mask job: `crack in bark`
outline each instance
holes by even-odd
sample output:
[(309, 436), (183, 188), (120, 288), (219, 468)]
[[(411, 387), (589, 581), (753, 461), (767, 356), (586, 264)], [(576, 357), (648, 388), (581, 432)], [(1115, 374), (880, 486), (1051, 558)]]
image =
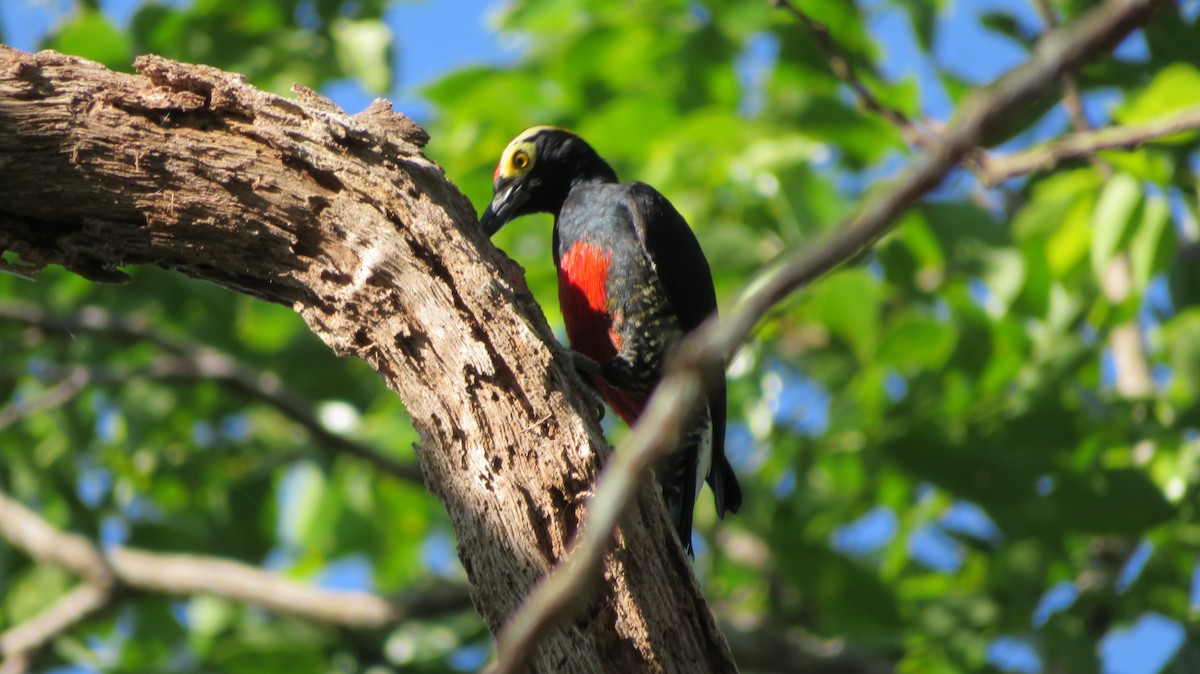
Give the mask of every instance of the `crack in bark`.
[(552, 518), (539, 507), (530, 491), (524, 485), (516, 485), (517, 491), (522, 498), (532, 527), (532, 532), (536, 538), (537, 548), (541, 553), (546, 563), (552, 564), (557, 560), (554, 543), (550, 536), (550, 532), (553, 525)]

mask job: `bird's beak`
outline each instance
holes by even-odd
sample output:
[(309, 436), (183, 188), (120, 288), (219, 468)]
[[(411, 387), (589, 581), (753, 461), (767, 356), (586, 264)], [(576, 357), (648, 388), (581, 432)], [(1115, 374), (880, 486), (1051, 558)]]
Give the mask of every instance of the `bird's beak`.
[(520, 183), (511, 183), (507, 186), (497, 185), (493, 199), (480, 218), (480, 224), (485, 233), (490, 237), (498, 231), (519, 213), (519, 209), (527, 199), (527, 194)]

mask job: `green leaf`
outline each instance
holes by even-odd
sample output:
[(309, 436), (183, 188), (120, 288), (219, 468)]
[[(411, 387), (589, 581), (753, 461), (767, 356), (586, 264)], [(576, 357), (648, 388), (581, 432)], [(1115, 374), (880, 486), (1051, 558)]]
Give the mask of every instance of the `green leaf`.
[(1200, 305), (1200, 262), (1194, 252), (1188, 249), (1178, 251), (1171, 261), (1168, 278), (1170, 293), (1174, 306), (1179, 310)]
[(906, 313), (891, 324), (890, 329), (884, 337), (876, 354), (876, 363), (901, 368), (936, 368), (941, 366), (951, 353), (955, 340), (955, 330), (952, 324), (939, 321), (931, 317), (913, 313)]
[(1100, 157), (1115, 168), (1129, 174), (1138, 179), (1165, 186), (1170, 184), (1174, 163), (1170, 154), (1159, 148), (1146, 146), (1132, 150), (1112, 150), (1099, 153)]
[(1125, 247), (1134, 231), (1133, 223), (1141, 205), (1143, 193), (1141, 184), (1129, 174), (1118, 173), (1109, 180), (1102, 191), (1092, 216), (1093, 228), (1091, 240), (1091, 259), (1093, 270), (1098, 281), (1102, 281), (1107, 264), (1119, 251)]
[(45, 46), (69, 54), (76, 55), (96, 61), (112, 69), (128, 71), (132, 65), (132, 49), (127, 35), (113, 26), (101, 12), (93, 10), (84, 10), (79, 12), (58, 30)]
[(934, 32), (937, 23), (937, 16), (939, 11), (944, 5), (944, 0), (899, 0), (907, 12), (915, 34), (922, 48), (926, 51), (932, 51)]
[(388, 89), (392, 80), (390, 47), (392, 43), (391, 29), (382, 21), (374, 19), (366, 20), (355, 20), (340, 18), (334, 22), (331, 28), (338, 62), (347, 74), (358, 79), (363, 88), (375, 94), (384, 94)]
[(1010, 248), (997, 248), (985, 251), (985, 266), (983, 278), (991, 293), (988, 310), (1005, 313), (1025, 285), (1026, 277), (1026, 267), (1025, 260), (1020, 251)]
[(1130, 242), (1129, 251), (1134, 287), (1139, 294), (1145, 291), (1147, 285), (1153, 276), (1167, 270), (1174, 257), (1177, 247), (1177, 234), (1170, 224), (1170, 209), (1166, 198), (1160, 195), (1151, 195), (1146, 198), (1141, 220)]
[(879, 335), (879, 310), (876, 284), (861, 270), (846, 270), (827, 278), (820, 284), (814, 287), (812, 299), (820, 322), (850, 345), (861, 362), (866, 362), (874, 355)]
[(1133, 124), (1156, 119), (1181, 110), (1200, 105), (1200, 72), (1194, 66), (1184, 63), (1173, 63), (1158, 71), (1154, 78), (1144, 91), (1114, 112), (1114, 117), (1123, 124)]
[(56, 566), (42, 565), (33, 567), (7, 580), (4, 584), (7, 590), (5, 601), (5, 614), (14, 623), (20, 623), (33, 617), (49, 607), (54, 601), (67, 592), (73, 581), (68, 572)]
[(1074, 530), (1091, 534), (1111, 534), (1136, 535), (1171, 518), (1176, 512), (1157, 485), (1145, 474), (1136, 469), (1118, 469), (1081, 474), (1060, 475), (1049, 498), (1058, 505), (1065, 524)]
[(1051, 273), (1058, 279), (1062, 279), (1076, 269), (1083, 261), (1088, 252), (1091, 237), (1090, 216), (1092, 212), (1092, 203), (1090, 199), (1084, 198), (1076, 201), (1066, 213), (1057, 231), (1049, 237), (1045, 247), (1048, 266)]
[(198, 635), (211, 638), (226, 630), (233, 622), (237, 613), (236, 606), (228, 600), (210, 595), (196, 595), (189, 600), (187, 608), (187, 624), (190, 631)]
[(1094, 169), (1089, 168), (1057, 173), (1038, 181), (1032, 188), (1032, 197), (1017, 213), (1012, 222), (1013, 237), (1020, 241), (1049, 236), (1061, 226), (1063, 221), (1081, 199), (1087, 199), (1101, 183), (1100, 177)]
[(1021, 28), (1020, 22), (1011, 14), (1003, 12), (992, 11), (983, 13), (980, 17), (980, 24), (987, 29), (1004, 36), (1019, 44), (1024, 44), (1028, 39)]
[(1177, 399), (1189, 402), (1195, 398), (1200, 388), (1200, 310), (1190, 309), (1176, 316), (1165, 327), (1165, 338), (1170, 357), (1170, 364), (1174, 377), (1172, 392)]

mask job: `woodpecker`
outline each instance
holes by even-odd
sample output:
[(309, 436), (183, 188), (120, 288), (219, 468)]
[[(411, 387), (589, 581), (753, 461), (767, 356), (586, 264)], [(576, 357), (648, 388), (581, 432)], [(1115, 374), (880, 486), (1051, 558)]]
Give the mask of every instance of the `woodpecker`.
[[(619, 183), (615, 171), (581, 137), (558, 127), (538, 126), (525, 130), (506, 147), (494, 172), (494, 197), (479, 221), (489, 237), (518, 216), (540, 212), (554, 214), (553, 255), (558, 272), (559, 303), (572, 349), (599, 365), (599, 371), (583, 372), (617, 415), (632, 427), (644, 409), (649, 396), (662, 377), (664, 366), (684, 335), (692, 331), (718, 310), (710, 268), (696, 239), (684, 218), (659, 191), (641, 182)], [(692, 414), (678, 448), (655, 473), (681, 543), (690, 556), (693, 506), (705, 480), (713, 490), (718, 517), (739, 510), (743, 495), (724, 451), (726, 416), (726, 386), (724, 372), (710, 377), (703, 404)]]

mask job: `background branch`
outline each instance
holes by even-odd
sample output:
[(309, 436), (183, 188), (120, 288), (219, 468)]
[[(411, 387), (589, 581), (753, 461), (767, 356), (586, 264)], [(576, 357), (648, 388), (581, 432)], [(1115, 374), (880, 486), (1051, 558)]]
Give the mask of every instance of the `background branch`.
[[(1092, 126), (1086, 116), (1077, 80), (1073, 73), (1064, 73), (1061, 79), (1064, 106), (1073, 129), (1077, 132), (1085, 132), (1091, 130)], [(1059, 21), (1048, 0), (1032, 0), (1032, 4), (1048, 31), (1052, 31), (1059, 27)]]
[[(288, 390), (277, 374), (258, 370), (217, 349), (189, 340), (178, 339), (155, 329), (146, 321), (135, 317), (115, 315), (99, 307), (85, 307), (73, 315), (53, 315), (33, 305), (15, 302), (0, 303), (0, 321), (27, 325), (46, 333), (70, 336), (80, 332), (89, 332), (112, 338), (152, 344), (178, 357), (158, 360), (145, 372), (149, 376), (191, 378), (216, 382), (236, 392), (269, 405), (309, 432), (317, 445), (331, 451), (350, 455), (372, 464), (383, 473), (402, 480), (425, 485), (419, 467), (397, 461), (371, 446), (346, 437), (328, 429), (308, 402)], [(67, 393), (79, 391), (86, 383), (87, 369), (75, 368), (61, 384), (39, 398), (46, 405), (63, 403)], [(0, 430), (20, 416), (41, 408), (31, 403), (0, 409)], [(135, 373), (123, 372), (115, 376), (118, 381)]]
[(847, 86), (863, 110), (878, 115), (896, 127), (908, 143), (916, 147), (927, 149), (939, 141), (936, 135), (911, 120), (901, 111), (880, 101), (874, 94), (859, 78), (856, 71), (831, 34), (827, 26), (801, 10), (789, 0), (774, 0), (774, 6), (787, 11), (803, 24), (812, 35), (819, 49), (824, 53), (835, 76)]
[[(28, 655), (90, 615), (114, 601), (123, 589), (179, 596), (206, 594), (260, 607), (278, 613), (355, 630), (370, 630), (407, 620), (428, 619), (472, 609), (468, 585), (459, 582), (437, 581), (387, 599), (372, 593), (325, 590), (244, 564), (206, 556), (148, 552), (124, 546), (111, 546), (103, 553), (84, 537), (63, 531), (0, 491), (0, 535), (33, 558), (64, 568), (86, 580), (40, 613), (0, 634), (1, 674), (15, 674)], [(880, 674), (891, 671), (891, 665), (839, 646), (819, 645), (772, 630), (769, 626), (747, 629), (724, 625), (738, 661), (759, 671), (786, 674)]]
[(1088, 132), (1072, 134), (1014, 154), (989, 156), (983, 166), (983, 181), (989, 186), (998, 184), (1011, 178), (1041, 170), (1049, 170), (1068, 160), (1087, 157), (1104, 150), (1134, 149), (1148, 142), (1175, 134), (1200, 129), (1200, 105), (1164, 117), (1139, 124), (1103, 128)]
[(23, 418), (59, 407), (72, 399), (84, 390), (91, 379), (87, 368), (79, 367), (71, 367), (61, 374), (60, 381), (43, 392), (37, 398), (16, 400), (0, 410), (0, 430), (7, 428)]
[(77, 586), (34, 617), (5, 631), (0, 634), (0, 674), (15, 674), (26, 670), (32, 653), (85, 618), (105, 607), (113, 599), (111, 586), (89, 582), (85, 582)]
[(247, 564), (205, 556), (151, 552), (118, 545), (106, 547), (103, 552), (87, 538), (61, 530), (4, 493), (0, 491), (0, 535), (37, 561), (59, 566), (85, 579), (84, 583), (37, 616), (0, 634), (0, 654), (7, 656), (33, 650), (112, 600), (116, 589), (124, 588), (173, 595), (211, 594), (288, 615), (353, 629), (377, 628), (403, 620), (427, 618), (472, 608), (467, 586), (437, 581), (420, 590), (386, 600), (367, 592), (326, 590), (282, 577)]
[(720, 365), (771, 308), (790, 293), (843, 264), (886, 233), (896, 218), (928, 191), (939, 185), (944, 176), (1022, 105), (1103, 47), (1112, 46), (1150, 16), (1162, 0), (1109, 0), (1068, 27), (1046, 35), (1028, 61), (966, 100), (940, 143), (904, 172), (894, 185), (851, 218), (834, 228), (835, 234), (816, 248), (807, 245), (784, 252), (775, 264), (753, 282), (721, 324), (711, 320), (683, 342), (678, 358), (658, 387), (641, 419), (604, 468), (583, 529), (569, 556), (538, 585), (498, 635), (496, 674), (511, 674), (524, 668), (542, 634), (568, 615), (581, 588), (596, 573), (616, 527), (640, 485), (648, 478), (648, 468), (673, 449), (685, 417), (678, 411), (692, 408), (700, 394), (702, 373)]

